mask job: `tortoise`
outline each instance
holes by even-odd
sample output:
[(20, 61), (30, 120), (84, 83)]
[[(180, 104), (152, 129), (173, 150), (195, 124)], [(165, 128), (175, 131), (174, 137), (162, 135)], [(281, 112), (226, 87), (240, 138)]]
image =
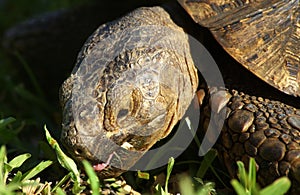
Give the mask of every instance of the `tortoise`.
[[(92, 162), (100, 177), (116, 177), (131, 167), (158, 141), (166, 137), (181, 118), (190, 104), (198, 87), (199, 81), (190, 46), (187, 27), (184, 25), (186, 18), (175, 17), (173, 13), (181, 13), (180, 8), (156, 7), (139, 8), (117, 20), (101, 25), (87, 40), (78, 56), (76, 64), (70, 76), (62, 85), (60, 95), (63, 110), (62, 141), (69, 152), (78, 160), (87, 159)], [(299, 35), (299, 1), (270, 0), (264, 1), (181, 0), (180, 4), (196, 23), (208, 28), (220, 45), (242, 65), (267, 83), (283, 92), (297, 97), (296, 102), (300, 96)], [(218, 123), (212, 116), (225, 114), (225, 122), (216, 148), (233, 178), (236, 174), (235, 160), (241, 160), (247, 164), (249, 157), (255, 157), (257, 162), (258, 180), (263, 187), (277, 178), (286, 175), (292, 179), (295, 191), (300, 190), (296, 188), (300, 181), (299, 139), (300, 135), (300, 110), (281, 102), (246, 94), (240, 91), (209, 86), (207, 92), (210, 96), (201, 107), (205, 114), (200, 118), (205, 130), (209, 126), (209, 122)]]
[[(89, 38), (83, 46), (71, 75), (63, 84), (61, 90), (61, 99), (63, 110), (63, 125), (62, 140), (70, 152), (78, 159), (88, 159), (92, 162), (100, 177), (110, 177), (118, 175), (135, 164), (141, 156), (159, 140), (167, 136), (184, 113), (194, 97), (198, 84), (198, 77), (191, 54), (187, 33), (173, 21), (169, 13), (161, 7), (138, 8), (117, 20), (100, 26)], [(182, 0), (181, 4), (196, 22), (210, 29), (213, 35), (228, 53), (249, 70), (269, 84), (286, 93), (296, 96), (300, 96), (299, 37), (299, 1), (204, 1)], [(219, 152), (231, 174), (235, 175), (235, 160), (247, 162), (251, 156), (256, 158), (260, 184), (264, 186), (281, 176), (288, 175), (296, 181), (300, 181), (299, 137), (300, 133), (300, 110), (280, 102), (248, 95), (234, 90), (214, 89), (211, 93), (212, 99), (219, 99), (217, 109), (206, 108), (203, 124), (207, 127), (210, 111), (217, 114), (222, 111), (226, 113), (226, 118), (219, 143)], [(225, 92), (225, 96), (219, 97), (221, 92)]]

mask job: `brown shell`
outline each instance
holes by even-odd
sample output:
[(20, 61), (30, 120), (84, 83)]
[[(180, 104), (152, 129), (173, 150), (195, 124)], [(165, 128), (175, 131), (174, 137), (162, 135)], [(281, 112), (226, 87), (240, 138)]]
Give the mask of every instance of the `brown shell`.
[(289, 95), (300, 96), (300, 66), (299, 62), (300, 50), (300, 27), (299, 0), (228, 0), (179, 0), (181, 4), (195, 21), (203, 26), (208, 27), (217, 40), (227, 52), (245, 67), (264, 81)]

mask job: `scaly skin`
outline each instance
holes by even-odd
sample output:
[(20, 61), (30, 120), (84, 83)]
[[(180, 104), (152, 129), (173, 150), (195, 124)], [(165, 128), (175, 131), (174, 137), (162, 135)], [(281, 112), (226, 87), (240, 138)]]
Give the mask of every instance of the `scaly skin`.
[[(116, 21), (100, 26), (88, 40), (80, 53), (76, 64), (71, 75), (62, 85), (61, 96), (61, 101), (64, 113), (62, 139), (66, 147), (77, 160), (89, 159), (98, 171), (100, 177), (110, 177), (118, 175), (124, 171), (110, 166), (114, 164), (125, 169), (133, 165), (154, 143), (168, 135), (176, 123), (181, 117), (190, 103), (196, 89), (198, 81), (193, 61), (189, 53), (188, 41), (185, 32), (173, 22), (166, 11), (158, 6), (151, 8), (140, 8)], [(231, 174), (235, 175), (235, 160), (243, 160), (246, 164), (250, 156), (257, 158), (259, 181), (263, 187), (282, 175), (288, 175), (296, 184), (299, 180), (299, 139), (300, 117), (299, 110), (281, 103), (236, 92), (227, 92), (226, 98), (220, 98), (221, 103), (215, 107), (215, 114), (225, 109), (227, 116), (223, 130), (217, 146), (219, 152)], [(209, 109), (205, 108), (206, 117), (203, 124), (207, 124)], [(266, 172), (266, 163), (271, 168), (271, 172)]]
[(101, 170), (99, 173), (100, 177), (110, 177), (118, 175), (121, 171), (106, 165), (107, 160), (125, 170), (129, 168), (155, 143), (168, 135), (174, 126), (182, 116), (193, 98), (198, 84), (197, 73), (190, 55), (187, 37), (183, 30), (172, 22), (167, 12), (160, 7), (152, 8), (141, 8), (116, 21), (100, 26), (88, 40), (80, 53), (76, 64), (70, 77), (64, 82), (61, 92), (61, 101), (63, 109), (63, 125), (62, 140), (66, 147), (77, 160), (88, 159)]
[[(255, 158), (257, 167), (258, 181), (263, 187), (271, 183), (276, 179), (282, 176), (287, 176), (292, 179), (293, 184), (292, 191), (296, 194), (300, 192), (298, 187), (300, 180), (300, 110), (280, 102), (262, 98), (262, 97), (251, 96), (235, 90), (226, 90), (226, 98), (220, 99), (219, 104), (227, 103), (219, 108), (219, 112), (226, 111), (226, 119), (217, 146), (219, 155), (229, 171), (232, 177), (236, 177), (237, 166), (236, 161), (241, 160), (247, 167), (250, 157)], [(204, 129), (207, 129), (207, 122), (210, 118), (210, 114), (214, 115), (219, 113), (215, 110), (211, 110), (209, 106), (205, 106), (203, 119)], [(212, 97), (217, 96), (221, 90), (219, 90), (212, 95)], [(218, 123), (218, 121), (213, 122)]]

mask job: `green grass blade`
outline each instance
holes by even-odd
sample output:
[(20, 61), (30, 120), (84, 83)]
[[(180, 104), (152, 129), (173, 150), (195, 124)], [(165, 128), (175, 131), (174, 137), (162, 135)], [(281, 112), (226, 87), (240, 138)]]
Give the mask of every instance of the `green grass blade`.
[(12, 169), (8, 171), (11, 171), (13, 169), (20, 167), (25, 161), (31, 157), (31, 154), (27, 153), (20, 155), (12, 159), (8, 164), (11, 168)]
[(12, 117), (7, 117), (9, 118), (1, 119), (0, 122), (0, 130), (4, 128), (4, 127), (13, 122), (17, 120), (16, 119)]
[(57, 188), (55, 192), (55, 195), (66, 195), (66, 194), (61, 188)]
[(215, 169), (212, 165), (212, 163), (217, 155), (217, 151), (215, 149), (211, 149), (204, 157), (205, 161), (203, 160), (201, 163), (196, 175), (196, 177), (200, 178), (204, 178), (204, 176), (206, 173), (209, 167), (211, 171), (212, 171), (215, 176), (224, 187), (229, 188), (224, 182)]
[(55, 139), (51, 137), (50, 133), (49, 132), (46, 127), (47, 126), (44, 126), (46, 137), (47, 140), (50, 145), (55, 151), (57, 155), (57, 158), (62, 167), (63, 167), (72, 173), (72, 175), (71, 176), (74, 181), (80, 182), (80, 175), (78, 170), (77, 167), (76, 163), (70, 158), (66, 155), (64, 153), (61, 149), (59, 145)]
[(99, 180), (94, 170), (88, 161), (84, 160), (82, 161), (84, 162), (82, 162), (89, 179), (90, 185), (92, 191), (92, 195), (99, 195), (99, 190), (100, 186), (99, 184)]
[(290, 180), (286, 177), (281, 177), (273, 182), (273, 183), (268, 186), (264, 188), (260, 191), (260, 194), (265, 195), (282, 195), (286, 193), (289, 189), (291, 185), (291, 184)]
[(31, 179), (42, 171), (48, 167), (52, 164), (52, 161), (48, 160), (49, 161), (45, 161), (41, 162), (36, 166), (30, 170), (25, 173), (22, 177), (22, 181), (25, 181)]
[(241, 185), (244, 186), (245, 189), (247, 186), (247, 175), (243, 162), (239, 161), (237, 161), (238, 171), (238, 175)]
[(70, 173), (66, 175), (52, 188), (51, 192), (55, 192), (56, 190), (60, 188), (60, 186), (61, 186), (71, 177), (71, 173)]
[(33, 72), (30, 67), (26, 62), (22, 56), (17, 52), (15, 54), (20, 61), (24, 68), (31, 82), (35, 89), (36, 93), (38, 93), (39, 97), (42, 97), (43, 99), (44, 95), (43, 92)]
[(170, 176), (173, 168), (174, 164), (175, 161), (173, 157), (172, 156), (169, 160), (167, 168), (167, 172), (165, 184), (165, 191), (168, 195), (168, 185)]
[(155, 195), (170, 195), (164, 191), (163, 187), (159, 184), (157, 184), (155, 188), (156, 190), (156, 191)]
[(201, 178), (203, 178), (207, 171), (209, 167), (211, 167), (212, 162), (213, 162), (217, 155), (217, 154), (216, 150), (210, 150), (204, 157), (202, 162), (201, 163), (201, 164), (197, 172), (196, 177)]
[(17, 172), (13, 178), (11, 182), (14, 183), (16, 183), (21, 182), (22, 178), (22, 174), (23, 175), (21, 171), (17, 171)]
[(19, 189), (20, 185), (19, 183), (9, 183), (9, 184), (1, 186), (0, 184), (0, 194), (3, 195), (1, 194), (6, 195), (15, 195), (16, 193), (15, 191)]
[(244, 186), (240, 183), (239, 184), (238, 180), (234, 179), (230, 181), (232, 182), (231, 183), (235, 191), (238, 195), (249, 195), (251, 194), (246, 192), (248, 191), (246, 191)]
[(53, 111), (53, 107), (49, 106), (48, 102), (47, 102), (42, 98), (38, 97), (33, 93), (25, 89), (24, 87), (20, 86), (15, 86), (14, 89), (15, 93), (16, 93), (22, 97), (23, 98), (31, 102), (34, 102), (38, 108), (39, 107), (40, 107), (46, 110), (47, 112), (52, 113)]
[(7, 163), (6, 151), (6, 147), (3, 145), (2, 147), (1, 145), (0, 152), (0, 186), (1, 184), (4, 185), (6, 184), (6, 177), (7, 173), (5, 169), (5, 163)]
[(255, 189), (257, 189), (256, 178), (256, 164), (254, 158), (250, 158), (249, 165), (248, 181), (249, 183), (248, 189), (249, 189), (251, 194), (257, 194), (257, 190)]
[(50, 133), (49, 132), (46, 127), (45, 125), (44, 127), (46, 138), (49, 144), (54, 150), (57, 156), (57, 158), (61, 166), (68, 170), (71, 174), (71, 177), (74, 183), (72, 190), (73, 195), (74, 194), (78, 194), (83, 190), (86, 188), (84, 186), (80, 186), (80, 180), (81, 182), (79, 170), (78, 172), (76, 163), (62, 151), (59, 145), (55, 139), (51, 137)]

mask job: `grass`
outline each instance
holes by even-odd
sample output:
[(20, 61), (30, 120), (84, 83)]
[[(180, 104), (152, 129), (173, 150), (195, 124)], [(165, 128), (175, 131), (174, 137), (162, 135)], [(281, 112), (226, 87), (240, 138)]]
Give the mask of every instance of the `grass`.
[(240, 161), (237, 162), (238, 168), (238, 173), (239, 181), (235, 179), (232, 180), (231, 183), (235, 190), (238, 195), (257, 195), (261, 194), (266, 195), (278, 195), (287, 193), (291, 185), (291, 184), (290, 180), (286, 177), (282, 177), (276, 180), (271, 184), (262, 189), (261, 190), (256, 182), (256, 165), (255, 161), (252, 157), (249, 162), (249, 169), (247, 173), (244, 166), (244, 164)]
[[(6, 148), (3, 144), (0, 149), (0, 194), (20, 194), (24, 193), (31, 194), (65, 194), (69, 193), (76, 194), (86, 193), (88, 192), (95, 195), (100, 194), (105, 183), (101, 183), (95, 173), (88, 161), (83, 161), (83, 163), (87, 177), (82, 178), (80, 174), (81, 170), (78, 169), (76, 163), (62, 151), (58, 143), (50, 134), (46, 127), (44, 127), (46, 139), (48, 143), (55, 152), (57, 160), (62, 168), (67, 170), (66, 174), (58, 181), (51, 182), (37, 176), (54, 163), (50, 160), (42, 161), (37, 164), (23, 173), (20, 167), (32, 156), (29, 153), (21, 154), (14, 157), (8, 161)], [(246, 171), (243, 163), (238, 161), (238, 174), (239, 180), (235, 179), (231, 180), (231, 184), (238, 195), (278, 195), (285, 194), (289, 189), (291, 183), (287, 177), (283, 177), (278, 179), (268, 186), (261, 190), (256, 182), (256, 175), (255, 160), (251, 157), (249, 164), (249, 170)], [(204, 178), (196, 177), (191, 178), (190, 176), (184, 174), (180, 174), (178, 183), (181, 194), (196, 195), (217, 194), (214, 182), (203, 182)], [(174, 159), (170, 158), (166, 171), (166, 177), (164, 187), (160, 184), (155, 185), (155, 195), (170, 195), (168, 185), (175, 163)], [(122, 187), (118, 181), (113, 178), (105, 181), (109, 187), (120, 194), (125, 194), (128, 192)], [(206, 174), (205, 170), (209, 167), (212, 160), (211, 156), (215, 157), (213, 150), (206, 155), (207, 160), (203, 160), (198, 170), (202, 176)], [(10, 125), (16, 121), (12, 118), (9, 118), (0, 120), (0, 133), (6, 132)], [(140, 173), (143, 179), (150, 179), (147, 173)]]
[[(0, 194), (76, 194), (85, 193), (98, 194), (102, 192), (111, 190), (123, 194), (134, 192), (123, 179), (116, 178), (100, 181), (97, 177), (91, 166), (87, 161), (83, 161), (84, 171), (78, 169), (74, 161), (63, 152), (55, 139), (59, 137), (60, 119), (59, 108), (50, 103), (49, 97), (45, 96), (45, 91), (39, 86), (39, 82), (34, 75), (36, 74), (21, 56), (17, 55), (18, 62), (21, 66), (16, 66), (1, 49), (0, 54), (0, 81), (1, 85), (0, 96), (0, 146)], [(230, 188), (220, 175), (225, 175), (212, 165), (216, 157), (216, 151), (212, 150), (201, 160), (179, 160), (175, 163), (174, 159), (170, 159), (168, 166), (155, 172), (137, 172), (138, 179), (123, 176), (129, 184), (144, 193), (151, 190), (157, 195), (168, 195), (173, 191), (172, 181), (174, 177), (181, 193), (190, 195), (211, 194), (219, 193), (215, 183), (220, 183), (221, 188)], [(5, 4), (0, 4), (0, 36), (10, 26), (33, 15), (48, 11), (70, 6), (81, 3), (82, 1), (62, 0), (58, 1), (48, 0), (42, 1), (34, 0), (29, 4), (21, 0), (12, 1), (4, 0)], [(237, 194), (283, 194), (291, 184), (287, 178), (283, 178), (260, 190), (256, 183), (254, 166), (251, 159), (248, 174), (241, 162), (238, 162), (239, 170), (239, 180), (232, 180), (232, 185)], [(193, 174), (176, 173), (181, 171), (180, 167), (190, 169)], [(215, 182), (206, 181), (209, 174), (214, 174)], [(158, 181), (160, 175), (166, 175), (162, 182)], [(46, 127), (42, 130), (45, 123), (49, 127), (52, 137)], [(199, 143), (196, 137), (194, 142)]]

